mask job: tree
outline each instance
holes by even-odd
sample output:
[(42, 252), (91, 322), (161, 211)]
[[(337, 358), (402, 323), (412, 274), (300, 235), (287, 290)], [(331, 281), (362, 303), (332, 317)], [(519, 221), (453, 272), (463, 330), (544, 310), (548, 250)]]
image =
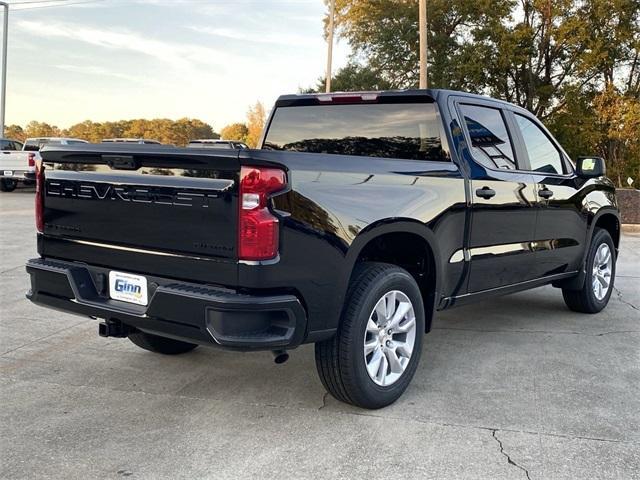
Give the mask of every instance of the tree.
[(104, 135), (103, 125), (99, 123), (95, 123), (89, 120), (73, 125), (64, 131), (64, 135), (70, 137), (83, 139), (95, 143), (99, 142), (105, 138), (114, 138)]
[(234, 140), (242, 142), (246, 142), (248, 134), (248, 129), (246, 124), (242, 123), (234, 123), (226, 126), (222, 129), (220, 133), (222, 139), (229, 140)]
[[(331, 83), (331, 87), (332, 91), (342, 91), (346, 92), (351, 91), (384, 90), (391, 88), (391, 84), (386, 80), (382, 78), (369, 66), (359, 64), (352, 60), (344, 67), (338, 70), (332, 78)], [(320, 93), (325, 91), (325, 87), (326, 77), (321, 77), (318, 80), (315, 88), (309, 88), (303, 91), (305, 93)]]
[(44, 122), (31, 121), (25, 126), (24, 132), (26, 137), (55, 137), (61, 135), (61, 131), (57, 126), (53, 126), (48, 124)]
[(168, 143), (183, 146), (187, 144), (190, 140), (200, 138), (219, 138), (219, 135), (215, 134), (211, 126), (197, 119), (182, 118), (172, 122), (171, 120), (163, 120), (159, 129), (163, 134), (163, 143)]
[[(429, 85), (434, 88), (447, 88), (491, 95), (523, 106), (544, 120), (573, 155), (598, 153), (607, 159), (612, 177), (620, 184), (626, 175), (638, 176), (637, 106), (640, 99), (640, 0), (428, 0)], [(347, 40), (354, 52), (352, 61), (364, 66), (376, 77), (385, 80), (392, 89), (417, 87), (419, 63), (418, 15), (417, 0), (337, 0), (337, 34)]]
[(607, 89), (596, 96), (593, 103), (600, 135), (597, 145), (600, 155), (607, 159), (609, 169), (608, 176), (616, 181), (619, 186), (624, 186), (624, 182), (628, 176), (635, 178), (640, 178), (640, 99), (622, 94), (610, 85)]
[[(413, 88), (418, 86), (419, 72), (418, 2), (402, 0), (336, 0), (336, 23), (338, 35), (346, 39), (354, 51), (354, 58), (365, 62), (376, 75), (388, 82), (391, 88)], [(468, 74), (473, 71), (477, 77), (483, 60), (467, 53), (467, 47), (473, 45), (470, 41), (476, 31), (499, 22), (501, 18), (507, 18), (515, 2), (511, 0), (430, 0), (428, 5), (429, 11), (428, 41), (429, 45), (429, 83), (431, 87), (462, 88), (469, 90)]]
[(260, 140), (266, 119), (266, 115), (264, 107), (262, 103), (258, 101), (255, 105), (248, 110), (247, 115), (247, 132), (246, 143), (251, 148), (256, 148)]
[(582, 71), (597, 75), (597, 82), (606, 89), (611, 85), (615, 85), (619, 92), (636, 96), (640, 95), (640, 0), (587, 0), (580, 10), (580, 15), (587, 28), (585, 35), (585, 47), (580, 56)]
[(14, 124), (15, 125), (9, 125), (5, 128), (4, 137), (10, 139), (17, 140), (23, 143), (26, 138), (26, 135), (22, 127)]
[(145, 119), (123, 120), (112, 122), (97, 123), (88, 120), (74, 125), (63, 131), (66, 136), (84, 139), (94, 143), (106, 138), (140, 138), (157, 140), (163, 143), (184, 146), (191, 140), (198, 138), (219, 138), (219, 135), (214, 132), (211, 126), (197, 119), (182, 118), (177, 120), (163, 119)]

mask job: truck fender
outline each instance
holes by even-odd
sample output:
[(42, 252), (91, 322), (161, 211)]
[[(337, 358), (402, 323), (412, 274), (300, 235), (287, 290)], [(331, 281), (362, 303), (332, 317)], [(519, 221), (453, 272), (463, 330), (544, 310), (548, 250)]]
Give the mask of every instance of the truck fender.
[(369, 225), (358, 234), (351, 244), (346, 256), (345, 278), (343, 279), (344, 293), (347, 289), (349, 281), (358, 259), (363, 250), (370, 242), (383, 235), (394, 233), (406, 233), (413, 234), (422, 238), (430, 250), (434, 260), (435, 270), (435, 283), (433, 290), (433, 299), (425, 298), (426, 331), (429, 331), (432, 319), (441, 296), (440, 288), (443, 268), (438, 246), (433, 232), (421, 222), (410, 219), (384, 219)]
[[(619, 212), (614, 206), (605, 206), (596, 211), (595, 215), (589, 215), (588, 226), (585, 242), (585, 246), (579, 272), (575, 277), (553, 283), (553, 287), (562, 288), (569, 290), (578, 290), (582, 289), (586, 278), (585, 263), (591, 240), (594, 234), (596, 225), (599, 219), (605, 215), (613, 215), (616, 219), (619, 227), (621, 225)], [(616, 244), (616, 258), (618, 251), (618, 244)]]

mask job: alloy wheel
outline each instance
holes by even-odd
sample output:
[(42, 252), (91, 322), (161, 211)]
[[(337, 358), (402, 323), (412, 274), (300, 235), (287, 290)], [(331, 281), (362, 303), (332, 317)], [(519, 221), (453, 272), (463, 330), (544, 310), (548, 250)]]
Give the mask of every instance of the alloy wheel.
[(610, 289), (613, 261), (611, 251), (609, 245), (603, 242), (598, 248), (596, 252), (593, 264), (592, 277), (592, 286), (595, 297), (600, 301), (604, 299)]
[(413, 306), (409, 298), (402, 291), (394, 290), (385, 294), (379, 299), (369, 317), (364, 337), (364, 355), (367, 371), (370, 377), (377, 385), (388, 386), (394, 383), (401, 377), (408, 365), (415, 346), (416, 332), (416, 320)]

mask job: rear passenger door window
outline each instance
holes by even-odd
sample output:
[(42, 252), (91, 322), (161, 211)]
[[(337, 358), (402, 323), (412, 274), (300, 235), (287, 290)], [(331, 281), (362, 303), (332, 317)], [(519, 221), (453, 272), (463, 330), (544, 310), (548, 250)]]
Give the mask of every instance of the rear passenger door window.
[(499, 109), (484, 106), (461, 104), (460, 109), (471, 143), (471, 148), (475, 159), (484, 166), (495, 169), (517, 170), (513, 148), (504, 117)]
[(540, 127), (531, 120), (524, 116), (519, 114), (514, 114), (516, 122), (522, 136), (523, 140), (528, 156), (531, 170), (535, 172), (555, 174), (562, 174), (564, 173), (562, 156), (560, 152)]

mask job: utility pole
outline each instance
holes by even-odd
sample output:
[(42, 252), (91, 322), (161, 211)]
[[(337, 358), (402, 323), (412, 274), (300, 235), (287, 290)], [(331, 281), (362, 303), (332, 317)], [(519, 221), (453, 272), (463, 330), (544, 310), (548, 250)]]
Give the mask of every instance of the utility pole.
[(332, 62), (333, 39), (334, 35), (334, 27), (335, 5), (335, 0), (331, 0), (330, 5), (329, 22), (328, 45), (327, 65), (326, 72), (326, 79), (325, 90), (328, 94), (331, 90)]
[(8, 24), (9, 4), (5, 2), (0, 2), (0, 4), (4, 9), (3, 35), (2, 54), (2, 71), (1, 80), (2, 84), (0, 87), (0, 136), (4, 137), (5, 121), (6, 91), (7, 65), (7, 55), (8, 33)]
[(420, 71), (419, 86), (422, 90), (428, 88), (427, 73), (427, 50), (428, 46), (427, 41), (427, 9), (426, 0), (419, 0), (419, 32), (420, 40), (419, 44), (420, 52)]

